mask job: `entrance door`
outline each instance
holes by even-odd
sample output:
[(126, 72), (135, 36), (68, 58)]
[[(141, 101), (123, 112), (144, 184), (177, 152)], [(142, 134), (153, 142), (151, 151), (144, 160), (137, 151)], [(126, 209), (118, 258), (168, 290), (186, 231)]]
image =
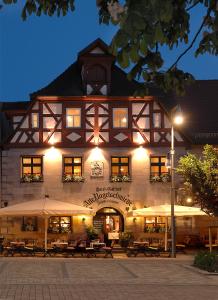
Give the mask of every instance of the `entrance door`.
[(93, 226), (96, 230), (105, 234), (111, 232), (120, 232), (124, 231), (124, 219), (121, 213), (115, 209), (114, 208), (106, 207), (101, 209), (96, 213), (96, 214), (93, 219)]

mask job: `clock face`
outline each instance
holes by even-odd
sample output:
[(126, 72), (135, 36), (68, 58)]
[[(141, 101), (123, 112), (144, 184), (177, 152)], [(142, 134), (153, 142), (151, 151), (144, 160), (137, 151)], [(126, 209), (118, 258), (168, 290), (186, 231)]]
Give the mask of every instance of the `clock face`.
[(95, 161), (91, 162), (91, 176), (94, 177), (102, 177), (103, 175), (103, 162), (99, 161)]

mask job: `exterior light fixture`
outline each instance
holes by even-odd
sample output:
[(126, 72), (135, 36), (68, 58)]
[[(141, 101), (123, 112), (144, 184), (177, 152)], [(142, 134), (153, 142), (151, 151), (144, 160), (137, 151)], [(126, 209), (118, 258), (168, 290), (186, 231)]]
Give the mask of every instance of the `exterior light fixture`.
[(173, 116), (172, 120), (174, 125), (180, 125), (184, 123), (184, 117), (180, 106), (178, 104), (173, 110)]
[(83, 224), (86, 220), (86, 218), (84, 216), (82, 219)]
[(137, 220), (137, 218), (135, 216), (133, 219), (134, 224)]
[(192, 204), (192, 198), (190, 197), (189, 196), (186, 200), (186, 202), (190, 204), (191, 202)]

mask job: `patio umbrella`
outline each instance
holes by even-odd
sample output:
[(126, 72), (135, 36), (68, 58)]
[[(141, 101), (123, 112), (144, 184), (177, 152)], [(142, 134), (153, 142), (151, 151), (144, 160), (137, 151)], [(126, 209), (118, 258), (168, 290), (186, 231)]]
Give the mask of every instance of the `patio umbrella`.
[[(171, 217), (171, 205), (169, 204), (165, 204), (163, 205), (153, 206), (145, 208), (135, 210), (131, 211), (128, 215), (134, 217), (146, 217), (153, 216), (151, 217), (160, 216), (164, 216), (166, 217), (165, 230), (164, 247), (166, 251), (167, 249), (167, 236), (168, 234), (167, 229), (168, 225), (168, 221), (167, 217)], [(178, 217), (181, 216), (203, 216), (207, 215), (207, 214), (197, 207), (193, 207), (177, 205), (174, 205), (174, 215)]]
[(24, 202), (6, 207), (0, 209), (0, 217), (3, 216), (43, 216), (45, 220), (45, 250), (47, 250), (47, 237), (48, 217), (51, 216), (59, 216), (92, 215), (94, 210), (88, 208), (69, 203), (61, 201), (53, 200), (47, 198), (44, 199), (36, 200)]
[[(142, 216), (164, 216), (168, 217), (171, 216), (171, 205), (169, 204), (165, 204), (163, 205), (153, 206), (145, 208), (134, 210), (131, 212), (130, 213), (133, 217)], [(175, 216), (194, 216), (205, 215), (207, 214), (200, 209), (201, 208), (195, 207), (183, 206), (179, 205), (174, 205), (174, 212)]]

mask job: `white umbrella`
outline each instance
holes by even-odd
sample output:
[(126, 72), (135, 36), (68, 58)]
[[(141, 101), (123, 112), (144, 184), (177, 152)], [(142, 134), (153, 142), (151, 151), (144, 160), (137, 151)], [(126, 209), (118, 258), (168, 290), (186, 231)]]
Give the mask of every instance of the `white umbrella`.
[(52, 200), (48, 198), (44, 199), (36, 200), (24, 202), (6, 207), (0, 209), (0, 216), (43, 216), (45, 219), (45, 250), (47, 250), (47, 237), (48, 217), (51, 216), (62, 216), (85, 215), (93, 215), (93, 210), (88, 208), (69, 203), (61, 201)]
[[(167, 229), (168, 225), (168, 221), (167, 217), (171, 216), (171, 205), (169, 204), (165, 204), (163, 205), (153, 206), (145, 208), (134, 210), (128, 213), (129, 216), (138, 217), (145, 217), (154, 216), (152, 217), (159, 216), (165, 216), (166, 218), (165, 231), (164, 245), (165, 243), (165, 250), (167, 250), (167, 238), (168, 234)], [(174, 215), (178, 217), (179, 216), (203, 216), (207, 215), (207, 214), (197, 207), (193, 207), (177, 205), (174, 205)]]
[[(153, 206), (145, 208), (134, 210), (129, 213), (134, 217), (141, 216), (167, 216), (165, 217), (171, 216), (171, 205), (169, 204), (165, 204), (163, 205)], [(201, 208), (195, 207), (183, 206), (179, 205), (174, 205), (174, 212), (175, 216), (188, 216), (205, 215), (207, 214), (200, 209)]]

